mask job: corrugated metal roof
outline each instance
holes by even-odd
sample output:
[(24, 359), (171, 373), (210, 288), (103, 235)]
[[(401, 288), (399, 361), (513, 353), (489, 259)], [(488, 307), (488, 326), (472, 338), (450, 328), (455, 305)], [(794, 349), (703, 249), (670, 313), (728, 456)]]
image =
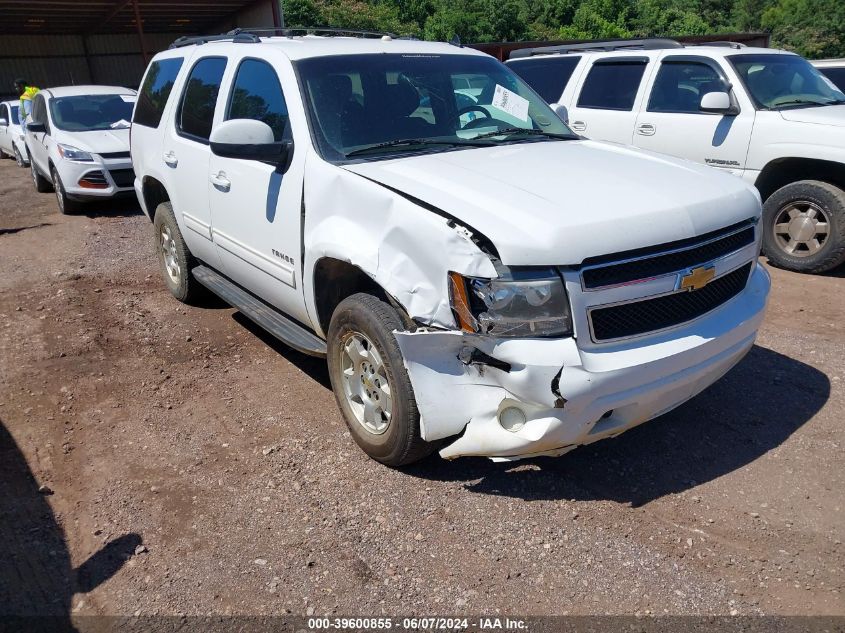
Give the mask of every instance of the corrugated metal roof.
[(146, 33), (202, 33), (212, 26), (223, 22), (255, 5), (267, 4), (276, 0), (0, 0), (0, 34), (84, 34), (107, 33), (133, 33), (137, 30), (134, 2), (137, 2), (143, 28)]

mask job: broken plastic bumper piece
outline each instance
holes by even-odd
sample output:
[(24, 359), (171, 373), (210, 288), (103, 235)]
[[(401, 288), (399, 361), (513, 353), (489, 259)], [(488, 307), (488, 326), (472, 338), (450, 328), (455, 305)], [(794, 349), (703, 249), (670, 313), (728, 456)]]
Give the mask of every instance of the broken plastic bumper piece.
[(639, 424), (670, 411), (710, 386), (739, 362), (752, 347), (762, 320), (769, 286), (768, 274), (757, 266), (744, 292), (718, 309), (677, 329), (650, 336), (581, 350), (575, 339), (499, 339), (453, 331), (396, 332), (421, 415), (422, 436), (428, 441), (456, 437), (440, 451), (441, 457), (484, 456), (503, 461), (541, 455), (560, 455), (580, 445), (615, 436)]

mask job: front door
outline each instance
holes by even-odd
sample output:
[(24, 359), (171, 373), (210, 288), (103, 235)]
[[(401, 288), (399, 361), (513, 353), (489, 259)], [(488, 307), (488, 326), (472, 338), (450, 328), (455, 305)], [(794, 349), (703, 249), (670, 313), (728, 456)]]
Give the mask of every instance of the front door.
[[(730, 84), (721, 67), (713, 60), (694, 56), (668, 55), (662, 59), (646, 100), (637, 119), (633, 143), (639, 147), (689, 159), (741, 175), (745, 167), (748, 149), (756, 112), (753, 107), (743, 107), (737, 115), (728, 115), (708, 113), (700, 111), (701, 98), (708, 92), (731, 92)], [(736, 106), (736, 95), (731, 95)]]
[(47, 110), (47, 104), (46, 99), (41, 92), (34, 97), (32, 106), (31, 117), (31, 121), (38, 123), (42, 123), (47, 127), (47, 132), (41, 133), (37, 133), (27, 132), (27, 146), (30, 153), (33, 163), (41, 174), (49, 178), (50, 174), (48, 151), (50, 140), (50, 125)]
[[(301, 282), (301, 241), (302, 185), (304, 174), (305, 154), (304, 147), (298, 151), (294, 148), (292, 162), (286, 171), (275, 165), (260, 162), (211, 156), (209, 174), (213, 237), (219, 257), (228, 276), (279, 309), (302, 322), (309, 322), (304, 306)], [(285, 98), (277, 70), (267, 61), (245, 57), (239, 62), (228, 92), (223, 119), (255, 119), (265, 122), (273, 129), (275, 141), (292, 140), (294, 136)], [(286, 85), (297, 85), (289, 63), (280, 59), (275, 66), (288, 74)]]

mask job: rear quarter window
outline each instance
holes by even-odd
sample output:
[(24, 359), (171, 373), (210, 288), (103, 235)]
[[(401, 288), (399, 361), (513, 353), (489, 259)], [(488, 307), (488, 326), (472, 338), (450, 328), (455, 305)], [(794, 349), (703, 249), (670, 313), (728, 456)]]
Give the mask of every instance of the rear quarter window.
[(133, 118), (133, 123), (154, 128), (158, 127), (177, 76), (184, 62), (184, 58), (170, 58), (152, 62), (143, 82), (138, 98)]
[(580, 59), (580, 56), (560, 56), (562, 57), (534, 59), (508, 63), (507, 65), (541, 96), (547, 103), (555, 103), (561, 98), (563, 91)]

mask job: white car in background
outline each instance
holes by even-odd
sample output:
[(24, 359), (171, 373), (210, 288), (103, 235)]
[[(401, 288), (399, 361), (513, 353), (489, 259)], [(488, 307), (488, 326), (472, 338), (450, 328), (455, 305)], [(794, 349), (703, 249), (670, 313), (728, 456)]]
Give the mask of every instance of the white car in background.
[(19, 108), (19, 101), (7, 101), (0, 103), (0, 157), (4, 157), (8, 156), (16, 159), (18, 165), (24, 167), (29, 164), (26, 158), (26, 151), (23, 133), (20, 123), (18, 114)]
[(835, 84), (841, 91), (845, 91), (845, 58), (829, 59), (811, 61), (811, 64)]
[(31, 120), (27, 124), (26, 145), (36, 190), (40, 192), (55, 190), (60, 212), (68, 213), (76, 209), (81, 201), (105, 199), (122, 194), (132, 195), (134, 178), (129, 148), (131, 115), (136, 99), (136, 90), (111, 86), (74, 86), (41, 90), (34, 99)]

